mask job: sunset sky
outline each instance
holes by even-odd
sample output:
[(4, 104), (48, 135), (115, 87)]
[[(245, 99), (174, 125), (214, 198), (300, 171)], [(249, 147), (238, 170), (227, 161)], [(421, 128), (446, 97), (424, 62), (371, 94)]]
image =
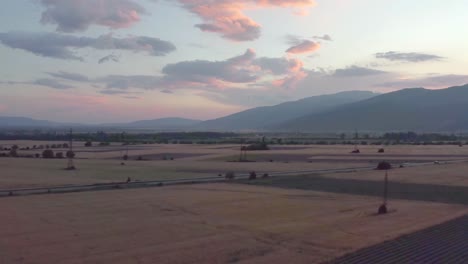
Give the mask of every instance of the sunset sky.
[(256, 106), (270, 105), (315, 95), (355, 90), (368, 90), (381, 93), (411, 87), (441, 88), (468, 83), (468, 0), (436, 0), (416, 1), (398, 0), (108, 0), (4, 0), (0, 9), (0, 116), (25, 116), (39, 119), (87, 123), (116, 122), (167, 117), (181, 117), (199, 119), (211, 119)]

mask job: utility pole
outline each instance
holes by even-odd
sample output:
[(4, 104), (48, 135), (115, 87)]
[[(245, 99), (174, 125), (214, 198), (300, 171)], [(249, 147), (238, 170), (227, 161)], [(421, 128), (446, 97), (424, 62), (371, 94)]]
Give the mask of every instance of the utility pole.
[(70, 129), (69, 140), (69, 151), (66, 153), (68, 154), (67, 157), (68, 159), (67, 170), (75, 170), (74, 161), (74, 155), (75, 157), (73, 150), (73, 133), (72, 129)]
[(383, 204), (379, 207), (378, 212), (378, 214), (385, 214), (389, 211), (387, 210), (388, 192), (388, 170), (385, 170), (384, 187), (383, 200)]

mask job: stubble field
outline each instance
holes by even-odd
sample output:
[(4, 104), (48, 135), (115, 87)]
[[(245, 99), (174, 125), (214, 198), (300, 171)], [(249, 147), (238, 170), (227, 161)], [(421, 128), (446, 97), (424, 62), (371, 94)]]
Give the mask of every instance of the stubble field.
[[(345, 254), (468, 214), (468, 177), (464, 173), (468, 168), (468, 147), (448, 146), (385, 146), (385, 153), (376, 153), (380, 146), (360, 146), (361, 154), (349, 154), (354, 146), (272, 146), (272, 150), (248, 152), (247, 157), (251, 162), (234, 162), (239, 153), (239, 145), (140, 145), (128, 147), (129, 160), (124, 161), (120, 158), (126, 153), (126, 146), (115, 145), (103, 147), (76, 147), (75, 171), (65, 171), (66, 159), (52, 159), (0, 158), (0, 189), (4, 189), (113, 182), (125, 181), (129, 176), (135, 181), (192, 178), (214, 176), (230, 171), (241, 173), (256, 171), (259, 175), (263, 173), (305, 171), (328, 169), (351, 168), (345, 173), (313, 173), (301, 176), (284, 176), (252, 181), (244, 180), (222, 183), (60, 194), (4, 197), (0, 199), (2, 214), (0, 222), (0, 263), (318, 263), (331, 260)], [(396, 168), (389, 171), (389, 214), (382, 216), (375, 215), (381, 202), (383, 171), (370, 170), (381, 160), (389, 160)], [(353, 170), (367, 166), (369, 170)], [(26, 146), (32, 142), (21, 142)]]

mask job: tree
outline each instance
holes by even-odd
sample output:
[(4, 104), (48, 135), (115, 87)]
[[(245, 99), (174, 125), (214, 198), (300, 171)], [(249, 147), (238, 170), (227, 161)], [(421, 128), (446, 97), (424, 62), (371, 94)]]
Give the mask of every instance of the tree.
[(64, 157), (63, 152), (57, 152), (55, 156), (57, 159), (63, 159)]
[(43, 151), (42, 156), (45, 159), (52, 159), (54, 158), (54, 154), (53, 150), (49, 149), (47, 149)]
[(10, 156), (13, 157), (18, 157), (17, 149), (13, 148), (10, 150)]
[(66, 157), (70, 159), (74, 158), (75, 157), (75, 153), (73, 151), (69, 150), (66, 152)]
[(341, 133), (340, 135), (340, 139), (343, 140), (346, 138), (346, 134), (345, 133)]
[(380, 163), (378, 164), (376, 169), (379, 170), (388, 170), (392, 168), (392, 166), (389, 162), (383, 161), (382, 162), (378, 162)]

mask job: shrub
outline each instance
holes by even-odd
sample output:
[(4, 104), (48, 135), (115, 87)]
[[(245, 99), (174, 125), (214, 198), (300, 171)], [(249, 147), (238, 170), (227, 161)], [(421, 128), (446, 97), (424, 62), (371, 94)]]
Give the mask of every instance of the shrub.
[(269, 176), (269, 174), (268, 173), (264, 173), (262, 176), (262, 178), (268, 178)]
[(36, 153), (35, 156), (35, 158), (40, 158), (41, 155), (38, 153)]
[(128, 160), (129, 156), (128, 158), (128, 155), (125, 154), (123, 157), (123, 160)]
[(360, 153), (360, 150), (358, 149), (354, 149), (356, 150), (351, 151), (351, 153), (356, 154)]
[(376, 169), (379, 170), (388, 170), (392, 168), (391, 164), (389, 162), (383, 161), (381, 162), (379, 162)]
[(386, 151), (382, 148), (381, 147), (378, 151), (378, 153), (383, 153)]
[(235, 178), (235, 173), (231, 171), (232, 172), (228, 172), (225, 174), (225, 178), (231, 180)]
[(42, 157), (46, 159), (53, 159), (54, 157), (54, 152), (50, 149), (46, 149), (48, 150), (44, 150), (42, 154)]
[(56, 158), (59, 159), (63, 159), (64, 157), (63, 152), (57, 152), (55, 155)]
[(87, 141), (84, 146), (87, 147), (92, 147), (92, 142), (91, 141)]
[(253, 171), (251, 172), (250, 172), (249, 176), (249, 180), (255, 180), (257, 177), (256, 173)]

